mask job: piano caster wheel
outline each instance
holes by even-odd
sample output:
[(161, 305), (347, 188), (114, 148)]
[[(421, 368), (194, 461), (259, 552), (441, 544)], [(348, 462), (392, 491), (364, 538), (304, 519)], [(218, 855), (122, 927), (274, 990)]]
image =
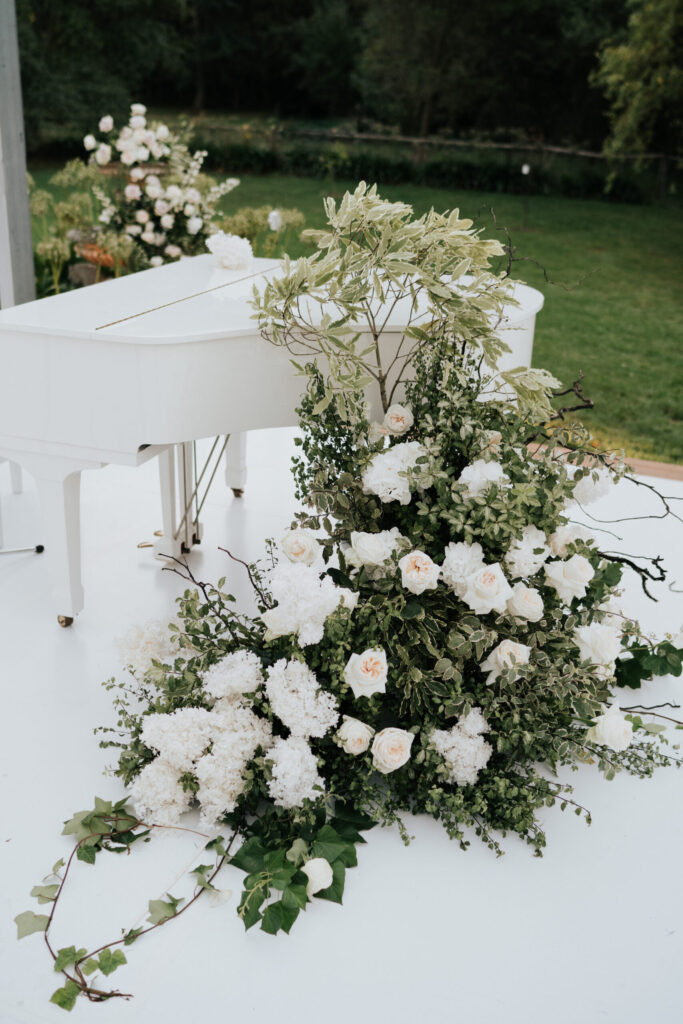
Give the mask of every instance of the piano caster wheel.
[(241, 498), (243, 496), (244, 492), (245, 491), (241, 488), (232, 488), (233, 495), (237, 498)]
[(190, 553), (192, 547), (188, 547), (185, 543), (182, 543), (181, 546), (180, 551), (181, 549), (181, 554), (186, 554)]
[(58, 615), (58, 622), (59, 626), (64, 628), (68, 627), (72, 625), (74, 620), (73, 617), (61, 615)]
[(196, 545), (200, 545), (201, 543), (201, 537), (197, 534), (196, 533), (192, 535), (192, 542), (193, 546)]

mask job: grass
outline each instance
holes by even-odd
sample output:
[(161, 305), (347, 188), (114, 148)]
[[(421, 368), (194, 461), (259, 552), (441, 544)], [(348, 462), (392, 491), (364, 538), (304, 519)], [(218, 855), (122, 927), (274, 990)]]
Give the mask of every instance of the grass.
[[(442, 210), (456, 207), (495, 234), (490, 208), (494, 210), (498, 224), (509, 228), (519, 257), (538, 260), (553, 283), (546, 282), (542, 269), (531, 262), (516, 263), (514, 276), (543, 291), (547, 302), (536, 323), (534, 364), (550, 369), (562, 382), (571, 383), (582, 371), (585, 375), (584, 391), (595, 401), (595, 409), (582, 416), (603, 444), (625, 448), (628, 455), (683, 464), (683, 212), (680, 207), (635, 206), (560, 198), (530, 197), (526, 214), (522, 197), (402, 185), (383, 187), (379, 188), (385, 197), (411, 203), (418, 215), (433, 207)], [(268, 205), (301, 208), (309, 228), (324, 225), (322, 198), (329, 194), (339, 197), (356, 183), (349, 181), (324, 181), (275, 176), (242, 176), (242, 184), (224, 200), (223, 209), (230, 213), (242, 206)], [(37, 184), (43, 188), (52, 170), (33, 170)], [(293, 257), (311, 250), (299, 241), (289, 252)]]

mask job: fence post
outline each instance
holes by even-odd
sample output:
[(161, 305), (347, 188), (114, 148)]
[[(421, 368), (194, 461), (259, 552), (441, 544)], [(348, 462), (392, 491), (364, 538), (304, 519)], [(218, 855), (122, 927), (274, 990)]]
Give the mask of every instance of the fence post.
[(35, 280), (27, 177), (16, 15), (14, 0), (0, 0), (0, 306), (7, 307), (35, 299)]

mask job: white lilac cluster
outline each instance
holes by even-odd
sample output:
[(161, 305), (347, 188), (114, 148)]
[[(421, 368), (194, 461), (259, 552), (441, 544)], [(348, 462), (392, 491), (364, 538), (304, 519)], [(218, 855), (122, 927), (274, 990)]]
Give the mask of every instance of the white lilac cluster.
[(339, 716), (337, 702), (333, 695), (321, 689), (315, 673), (302, 661), (281, 659), (268, 669), (265, 688), (272, 711), (289, 730), (292, 736), (304, 739), (312, 737), (320, 738), (337, 724)]
[(452, 729), (446, 731), (436, 730), (431, 734), (430, 743), (444, 759), (448, 772), (449, 781), (459, 786), (472, 785), (477, 782), (479, 772), (486, 766), (493, 752), (492, 746), (481, 735), (489, 730), (489, 726), (480, 709), (475, 707), (467, 715), (462, 717)]
[(217, 266), (223, 269), (232, 270), (246, 270), (251, 267), (253, 260), (253, 252), (251, 244), (248, 239), (232, 234), (219, 231), (210, 236), (206, 242), (207, 249), (214, 255)]
[(301, 806), (306, 799), (316, 800), (325, 788), (324, 781), (318, 771), (317, 760), (306, 741), (299, 737), (291, 737), (287, 739), (278, 738), (269, 752), (268, 757), (272, 767), (272, 774), (268, 784), (268, 791), (276, 806), (290, 809)]
[(263, 683), (262, 665), (258, 657), (250, 651), (241, 650), (228, 655), (212, 666), (205, 672), (202, 679), (203, 687), (208, 694), (215, 699), (240, 697), (245, 694), (254, 693)]
[(262, 619), (266, 627), (266, 639), (296, 634), (302, 647), (322, 641), (326, 619), (341, 605), (353, 611), (358, 599), (358, 595), (347, 589), (337, 587), (327, 575), (321, 577), (317, 569), (301, 564), (283, 562), (275, 566), (270, 576), (270, 590), (277, 605), (262, 614)]
[[(383, 503), (397, 501), (404, 506), (410, 503), (411, 495), (408, 472), (416, 469), (419, 459), (427, 455), (427, 449), (418, 442), (404, 442), (393, 445), (385, 451), (377, 454), (363, 472), (362, 479), (364, 491), (378, 496)], [(419, 475), (416, 482), (419, 489)]]
[(132, 626), (125, 635), (116, 641), (119, 657), (123, 666), (131, 669), (136, 676), (143, 676), (147, 670), (151, 668), (153, 661), (171, 665), (181, 654), (173, 640), (173, 634), (168, 627), (168, 623), (157, 620), (150, 620), (144, 624)]

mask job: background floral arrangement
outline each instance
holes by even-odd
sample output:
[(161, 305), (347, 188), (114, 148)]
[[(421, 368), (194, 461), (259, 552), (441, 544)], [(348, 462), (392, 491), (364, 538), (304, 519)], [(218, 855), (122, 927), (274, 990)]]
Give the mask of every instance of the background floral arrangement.
[[(680, 674), (683, 653), (679, 639), (652, 640), (619, 609), (618, 586), (628, 559), (601, 551), (595, 537), (572, 522), (572, 508), (590, 503), (626, 473), (618, 455), (593, 448), (589, 433), (552, 402), (560, 385), (541, 370), (488, 371), (504, 347), (497, 333), (509, 291), (510, 252), (483, 238), (456, 212), (413, 219), (411, 207), (386, 201), (362, 184), (337, 207), (328, 199), (328, 230), (316, 234), (317, 252), (284, 268), (253, 300), (264, 335), (290, 350), (309, 382), (300, 410), (302, 436), (294, 470), (299, 494), (309, 505), (261, 564), (243, 566), (253, 585), (258, 612), (244, 615), (223, 588), (198, 582), (180, 564), (175, 571), (190, 581), (169, 631), (156, 624), (132, 630), (120, 649), (133, 681), (110, 682), (118, 721), (101, 742), (119, 751), (116, 769), (130, 796), (77, 814), (64, 827), (77, 841), (70, 861), (33, 892), (51, 913), (18, 915), (19, 935), (42, 931), (65, 982), (52, 999), (69, 1010), (80, 993), (95, 1001), (123, 994), (103, 989), (90, 978), (125, 963), (124, 947), (183, 912), (205, 892), (220, 900), (215, 878), (226, 861), (246, 872), (238, 914), (246, 926), (287, 932), (314, 897), (341, 902), (347, 869), (355, 865), (362, 832), (376, 824), (397, 825), (407, 842), (404, 814), (432, 814), (464, 850), (474, 834), (499, 853), (499, 836), (513, 831), (540, 854), (546, 842), (537, 811), (555, 803), (590, 817), (557, 774), (559, 766), (591, 763), (609, 779), (622, 769), (642, 777), (675, 761), (656, 710), (624, 705), (615, 686), (637, 687), (654, 674)], [(213, 863), (195, 868), (192, 899), (152, 900), (148, 923), (96, 951), (50, 947), (49, 928), (73, 858), (92, 863), (102, 849), (123, 850), (161, 826), (181, 827), (182, 815), (196, 805)], [(393, 307), (408, 300), (408, 324), (397, 350), (386, 349), (383, 328)], [(639, 568), (644, 585), (660, 570)]]

